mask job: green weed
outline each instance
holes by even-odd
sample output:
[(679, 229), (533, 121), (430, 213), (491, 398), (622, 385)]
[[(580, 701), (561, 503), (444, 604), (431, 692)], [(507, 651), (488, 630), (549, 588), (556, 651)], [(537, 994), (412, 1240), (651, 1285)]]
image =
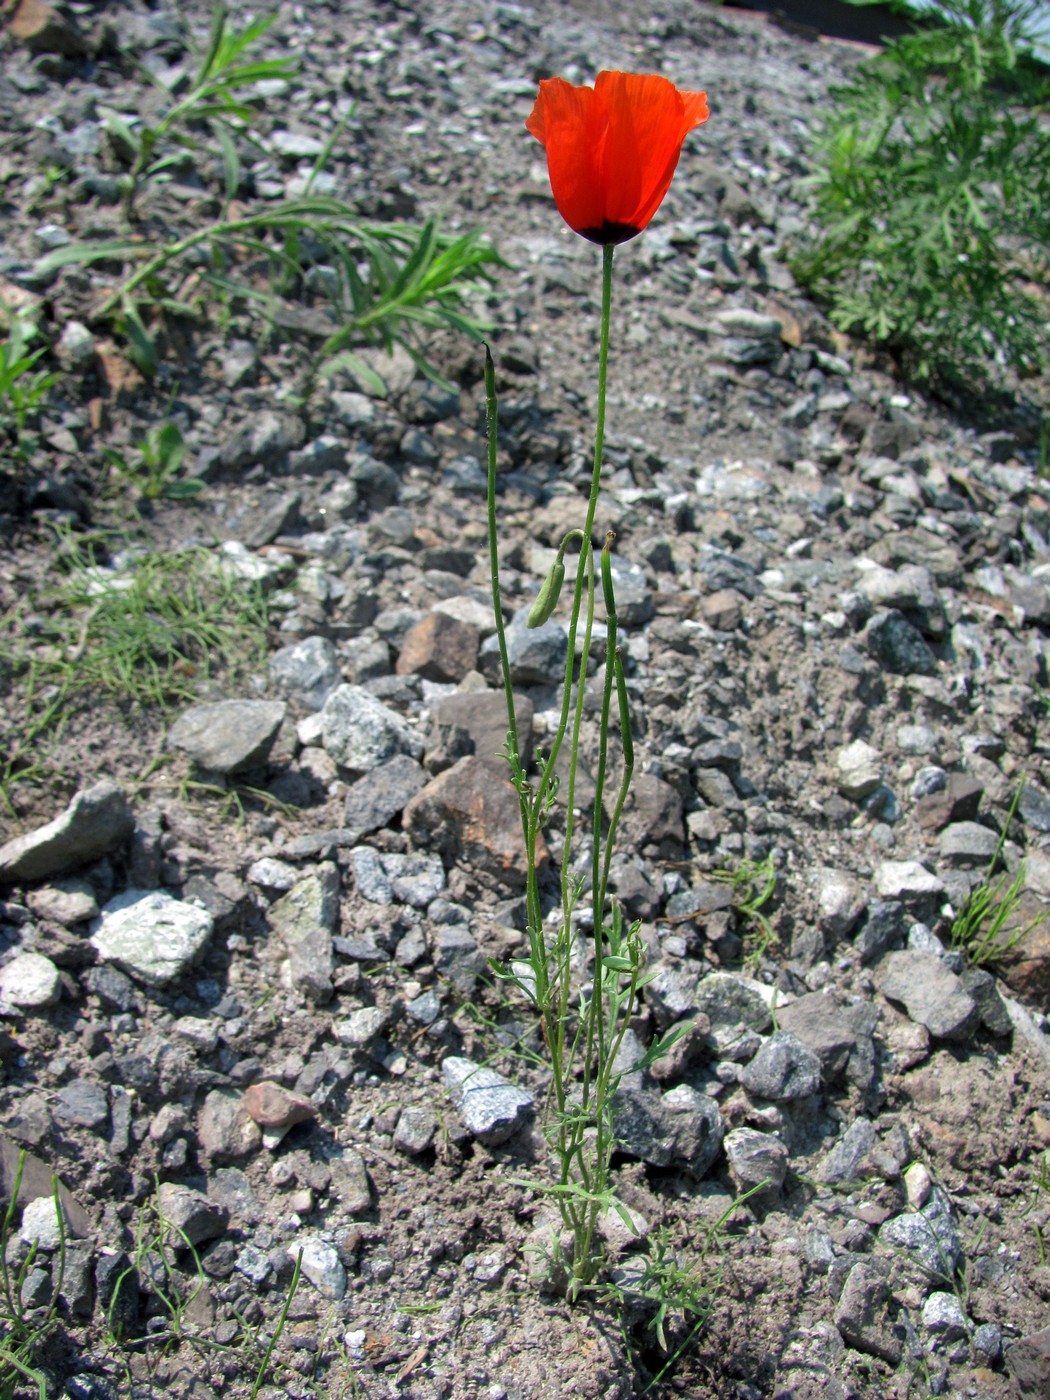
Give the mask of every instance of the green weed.
[(48, 347), (30, 348), (39, 334), (38, 328), (28, 316), (16, 314), (9, 319), (6, 338), (0, 342), (0, 458), (4, 455), (5, 439), (7, 450), (20, 457), (29, 456), (34, 442), (26, 435), (27, 422), (39, 408), (57, 378), (56, 374), (34, 368)]
[(765, 955), (776, 946), (776, 934), (768, 917), (764, 911), (776, 893), (778, 877), (771, 852), (760, 862), (745, 858), (733, 867), (722, 867), (711, 872), (710, 878), (731, 888), (733, 895), (733, 905), (738, 917), (745, 926), (745, 966), (755, 970)]
[[(359, 355), (361, 348), (402, 346), (427, 376), (444, 383), (422, 348), (420, 334), (436, 328), (478, 339), (486, 325), (470, 307), (475, 295), (487, 287), (500, 258), (475, 232), (449, 237), (431, 220), (420, 226), (362, 222), (351, 203), (313, 193), (314, 185), (350, 117), (337, 124), (316, 161), (301, 196), (230, 212), (230, 203), (242, 180), (236, 141), (250, 139), (254, 109), (243, 93), (261, 79), (287, 77), (294, 71), (287, 60), (257, 60), (249, 53), (271, 26), (274, 15), (231, 30), (222, 0), (213, 11), (210, 43), (187, 94), (168, 103), (152, 124), (105, 111), (106, 130), (130, 167), (123, 178), (126, 236), (72, 243), (43, 256), (36, 265), (42, 276), (66, 266), (123, 265), (123, 275), (93, 310), (93, 319), (112, 322), (126, 341), (129, 357), (147, 379), (156, 375), (162, 354), (156, 325), (166, 316), (197, 316), (204, 310), (202, 293), (195, 301), (185, 288), (192, 284), (258, 313), (269, 324), (294, 330), (295, 316), (286, 299), (302, 290), (310, 267), (323, 267), (335, 317), (301, 389), (307, 395), (318, 378), (346, 371), (380, 393), (383, 380)], [(136, 198), (145, 185), (169, 179), (174, 168), (188, 157), (216, 154), (220, 155), (225, 191), (220, 218), (162, 243), (143, 238), (133, 220)], [(253, 270), (247, 279), (237, 271), (247, 260)], [(260, 257), (269, 274), (260, 280), (257, 270)], [(203, 267), (198, 266), (201, 249), (208, 253)], [(210, 131), (212, 145), (202, 139), (201, 131)]]
[(182, 500), (194, 498), (205, 486), (199, 479), (181, 479), (179, 475), (185, 453), (185, 445), (180, 429), (173, 421), (149, 427), (134, 456), (130, 461), (113, 448), (104, 450), (104, 459), (114, 472), (131, 485), (141, 499), (149, 503), (159, 499)]
[(1012, 369), (1025, 376), (1045, 361), (1047, 308), (1043, 292), (1050, 259), (1045, 210), (1050, 199), (1050, 134), (1041, 118), (1050, 85), (1030, 58), (1032, 5), (1020, 0), (937, 0), (937, 23), (890, 43), (882, 54), (861, 66), (851, 83), (832, 92), (833, 105), (814, 149), (817, 172), (809, 181), (822, 234), (809, 245), (792, 250), (794, 275), (825, 304), (834, 323), (895, 353), (906, 373), (935, 386), (959, 387)]
[(210, 551), (200, 548), (162, 554), (152, 551), (127, 557), (119, 567), (103, 568), (94, 562), (91, 542), (69, 534), (65, 539), (62, 555), (66, 573), (24, 600), (0, 621), (0, 802), (14, 816), (13, 790), (18, 784), (47, 782), (49, 774), (48, 751), (79, 704), (108, 695), (117, 703), (161, 707), (200, 698), (201, 688), (220, 674), (229, 680), (264, 669), (269, 606), (261, 589), (234, 576)]
[(1023, 790), (1023, 783), (1011, 804), (997, 844), (982, 881), (968, 895), (954, 919), (950, 934), (952, 946), (960, 950), (970, 966), (983, 967), (1000, 963), (1027, 934), (1045, 922), (1048, 914), (1041, 914), (1025, 923), (1017, 922), (1015, 917), (1025, 885), (1026, 867), (1022, 861), (1012, 879), (1007, 872), (996, 877), (1007, 835)]
[(47, 1400), (46, 1378), (36, 1363), (43, 1345), (56, 1324), (58, 1299), (62, 1288), (65, 1265), (65, 1218), (59, 1199), (57, 1178), (52, 1177), (52, 1193), (60, 1241), (57, 1277), (53, 1280), (50, 1299), (45, 1308), (29, 1310), (22, 1300), (23, 1286), (37, 1257), (37, 1244), (33, 1243), (16, 1269), (12, 1269), (9, 1253), (26, 1155), (24, 1151), (20, 1153), (8, 1204), (0, 1223), (0, 1400), (14, 1400), (15, 1395), (24, 1393), (24, 1382), (35, 1387), (39, 1400)]
[[(288, 78), (294, 75), (294, 64), (288, 60), (265, 60), (249, 57), (249, 52), (273, 25), (276, 13), (254, 20), (240, 31), (229, 27), (227, 7), (219, 0), (213, 7), (209, 41), (194, 78), (185, 94), (179, 97), (147, 69), (142, 72), (168, 100), (152, 124), (141, 116), (130, 119), (110, 108), (102, 109), (103, 125), (116, 152), (124, 156), (130, 167), (121, 180), (125, 218), (134, 218), (136, 198), (144, 182), (171, 177), (169, 173), (183, 161), (185, 152), (219, 155), (223, 166), (227, 201), (234, 196), (241, 182), (241, 170), (235, 142), (247, 130), (256, 111), (243, 94), (260, 81)], [(202, 140), (201, 128), (209, 132), (213, 145)]]

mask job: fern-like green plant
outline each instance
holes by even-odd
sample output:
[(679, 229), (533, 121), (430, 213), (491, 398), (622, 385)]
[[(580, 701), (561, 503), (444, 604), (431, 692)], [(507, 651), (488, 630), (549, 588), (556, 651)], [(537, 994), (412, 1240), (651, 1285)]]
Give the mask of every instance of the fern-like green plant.
[(834, 323), (891, 351), (908, 375), (936, 386), (954, 387), (997, 378), (1007, 369), (1026, 376), (1041, 367), (1047, 350), (1045, 278), (1050, 268), (1050, 134), (1040, 116), (1050, 94), (1044, 71), (1030, 59), (1033, 5), (1023, 0), (938, 0), (935, 23), (891, 43), (881, 55), (861, 66), (852, 82), (833, 91), (831, 109), (814, 146), (815, 173), (809, 181), (819, 235), (791, 252), (792, 271), (827, 308)]

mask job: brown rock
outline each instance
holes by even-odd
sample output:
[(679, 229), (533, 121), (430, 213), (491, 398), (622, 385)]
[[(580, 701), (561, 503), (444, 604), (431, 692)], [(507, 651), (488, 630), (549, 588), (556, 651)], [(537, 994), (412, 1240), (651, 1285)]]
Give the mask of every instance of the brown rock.
[(984, 787), (968, 774), (952, 774), (945, 789), (922, 798), (916, 803), (915, 812), (919, 824), (928, 830), (939, 831), (951, 823), (976, 820)]
[[(506, 778), (509, 771), (501, 752), (505, 746), (508, 727), (506, 700), (503, 690), (457, 692), (438, 701), (433, 705), (424, 763), (430, 772), (435, 773), (450, 767), (458, 759), (472, 754), (499, 769), (501, 777)], [(533, 703), (525, 695), (515, 694), (515, 709), (521, 762), (526, 769), (531, 762)]]
[[(684, 844), (685, 836), (681, 798), (677, 790), (663, 779), (651, 774), (642, 774), (634, 778), (620, 823), (618, 843), (624, 849), (640, 849), (648, 845), (669, 841), (676, 844)], [(611, 812), (617, 796), (620, 774), (615, 767), (605, 789), (605, 804), (607, 812)]]
[(1000, 961), (996, 969), (1008, 987), (1028, 1004), (1044, 1012), (1050, 1009), (1050, 909), (1034, 895), (1026, 891), (1021, 896), (1006, 932), (1006, 938), (1010, 938), (1010, 927), (1023, 929), (1021, 936)]
[(1013, 1378), (1022, 1397), (1045, 1397), (1050, 1395), (1050, 1327), (1019, 1339), (1005, 1352), (1004, 1359), (1006, 1370)]
[(8, 28), (11, 35), (36, 53), (51, 53), (73, 58), (85, 56), (89, 51), (88, 43), (72, 16), (60, 5), (50, 3), (46, 0), (19, 0), (8, 22)]
[(273, 1081), (262, 1081), (249, 1087), (243, 1096), (242, 1105), (256, 1124), (267, 1130), (286, 1129), (315, 1117), (318, 1110), (309, 1099), (292, 1093)]
[(396, 666), (397, 675), (417, 674), (431, 680), (442, 682), (459, 682), (476, 666), (479, 641), (478, 630), (470, 624), (441, 612), (435, 611), (430, 613), (408, 631), (404, 638)]
[(258, 1126), (249, 1115), (240, 1098), (233, 1094), (219, 1090), (212, 1090), (206, 1097), (198, 1118), (197, 1129), (198, 1140), (205, 1155), (212, 1161), (230, 1160), (246, 1156), (257, 1150), (261, 1144), (261, 1133)]
[(744, 600), (741, 594), (733, 589), (723, 589), (715, 592), (703, 598), (700, 603), (700, 610), (704, 620), (708, 625), (717, 630), (732, 631), (739, 627), (742, 619), (742, 607)]
[[(509, 888), (519, 889), (525, 884), (526, 870), (519, 800), (509, 781), (494, 781), (492, 766), (473, 756), (466, 756), (431, 781), (404, 809), (402, 822), (415, 845), (437, 851), (448, 866), (458, 860), (472, 865), (478, 872)], [(541, 838), (537, 855), (539, 867), (546, 863), (547, 852)]]

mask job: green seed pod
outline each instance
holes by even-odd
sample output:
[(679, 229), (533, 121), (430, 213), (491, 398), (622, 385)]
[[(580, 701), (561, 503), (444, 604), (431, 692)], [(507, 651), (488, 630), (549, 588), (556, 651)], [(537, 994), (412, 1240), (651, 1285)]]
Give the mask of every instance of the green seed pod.
[(564, 564), (560, 557), (551, 566), (527, 619), (527, 628), (534, 629), (540, 627), (549, 620), (559, 600), (565, 573)]

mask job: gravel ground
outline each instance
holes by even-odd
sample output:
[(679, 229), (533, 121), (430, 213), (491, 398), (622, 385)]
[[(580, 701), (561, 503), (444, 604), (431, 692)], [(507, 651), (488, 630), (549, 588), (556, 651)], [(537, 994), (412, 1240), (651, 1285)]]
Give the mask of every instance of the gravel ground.
[[(544, 1205), (520, 1180), (545, 1174), (544, 1075), (529, 1005), (492, 984), (487, 963), (525, 948), (516, 806), (496, 754), (504, 738), (488, 595), (479, 348), (446, 336), (431, 351), (455, 393), (425, 383), (405, 356), (381, 359), (387, 398), (345, 376), (304, 402), (296, 394), (316, 345), (291, 318), (268, 330), (242, 301), (166, 324), (156, 378), (131, 373), (90, 311), (116, 274), (110, 264), (40, 276), (43, 251), (118, 228), (114, 158), (99, 130), (106, 111), (138, 112), (147, 92), (139, 66), (170, 76), (208, 29), (202, 6), (73, 5), (41, 26), (22, 0), (32, 44), (8, 35), (0, 94), (4, 298), (35, 297), (59, 370), (30, 460), (0, 479), (0, 602), (5, 652), (47, 642), (50, 586), (87, 540), (110, 581), (143, 549), (200, 548), (269, 590), (268, 659), (161, 714), (94, 694), (76, 700), (0, 813), (0, 1183), (9, 1200), (20, 1152), (27, 1154), (6, 1252), (28, 1322), (55, 1316), (34, 1357), (51, 1396), (211, 1398), (340, 1395), (494, 1400), (684, 1394), (730, 1400), (1049, 1395), (1050, 933), (1050, 784), (1044, 695), (1050, 604), (1050, 510), (1023, 419), (984, 403), (980, 422), (924, 398), (824, 323), (782, 262), (784, 244), (804, 228), (808, 132), (859, 49), (803, 39), (749, 14), (664, 0), (644, 20), (602, 3), (283, 6), (262, 48), (299, 66), (261, 97), (242, 198), (294, 193), (336, 121), (349, 118), (326, 169), (364, 216), (484, 230), (506, 260), (485, 303), (501, 390), (500, 528), (508, 618), (529, 605), (586, 487), (595, 377), (600, 257), (557, 217), (540, 147), (523, 129), (540, 76), (589, 80), (599, 67), (656, 72), (709, 95), (711, 119), (688, 138), (674, 186), (648, 232), (617, 252), (602, 530), (615, 530), (618, 599), (636, 728), (637, 774), (612, 883), (649, 943), (653, 972), (631, 1027), (640, 1044), (679, 1020), (692, 1023), (673, 1055), (623, 1082), (614, 1183), (642, 1233), (608, 1242), (622, 1269), (660, 1233), (710, 1290), (711, 1317), (668, 1373), (643, 1306), (564, 1301), (538, 1291), (527, 1245)], [(103, 459), (165, 420), (180, 426), (197, 497), (140, 505)], [(1018, 943), (988, 971), (951, 946), (955, 917), (997, 859), (1016, 892)], [(538, 633), (509, 629), (515, 681), (535, 748), (553, 730), (566, 634), (561, 614)], [(211, 170), (179, 169), (173, 183), (144, 192), (139, 236), (172, 237), (212, 215)], [(54, 696), (18, 667), (4, 669), (6, 742)], [(493, 1077), (481, 1112), (461, 1087), (478, 1063)], [(46, 1194), (51, 1170), (63, 1182), (64, 1252)], [(583, 796), (594, 772), (595, 703), (583, 734)]]

